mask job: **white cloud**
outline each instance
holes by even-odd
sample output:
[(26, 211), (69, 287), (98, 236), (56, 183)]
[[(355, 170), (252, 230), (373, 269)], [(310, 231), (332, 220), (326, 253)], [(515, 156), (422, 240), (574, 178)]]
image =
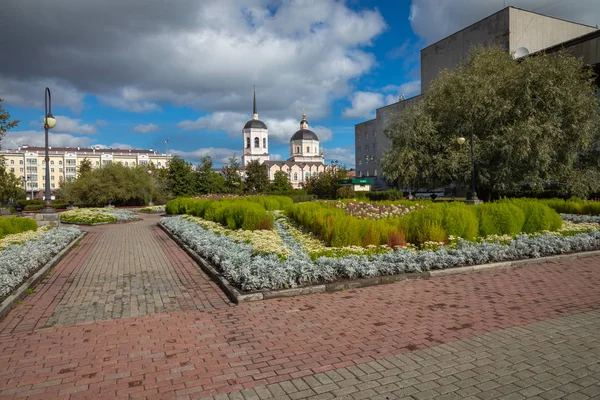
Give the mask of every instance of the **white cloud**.
[[(195, 120), (185, 120), (176, 125), (181, 129), (195, 131), (206, 130), (214, 132), (225, 132), (231, 137), (242, 137), (242, 130), (245, 124), (249, 119), (248, 115), (243, 113), (229, 112), (218, 112), (205, 115)], [(300, 119), (296, 120), (291, 118), (281, 119), (268, 118), (262, 120), (267, 126), (269, 134), (269, 140), (281, 143), (288, 143), (291, 137), (299, 128)], [(326, 127), (317, 125), (308, 127), (314, 131), (322, 142), (330, 141), (332, 138), (332, 130)]]
[(344, 165), (348, 168), (354, 168), (355, 161), (355, 157), (353, 147), (338, 147), (334, 148), (323, 148), (326, 163), (336, 160), (342, 165)]
[[(504, 3), (500, 1), (464, 0), (444, 1), (436, 0), (412, 0), (409, 20), (414, 32), (421, 37), (429, 44), (441, 39), (502, 9)], [(600, 7), (592, 7), (589, 1), (560, 1), (538, 0), (512, 0), (505, 4), (576, 22), (595, 26), (600, 19)]]
[(239, 159), (240, 157), (239, 150), (230, 149), (226, 148), (217, 148), (212, 147), (208, 148), (201, 148), (191, 151), (187, 151), (175, 149), (169, 151), (169, 153), (179, 156), (187, 161), (194, 163), (198, 163), (202, 157), (209, 155), (211, 158), (214, 164), (226, 164), (230, 158), (235, 154)]
[(134, 127), (133, 131), (140, 133), (146, 133), (155, 132), (160, 130), (160, 127), (157, 125), (151, 123), (149, 124), (140, 124)]
[[(2, 141), (2, 149), (16, 149), (20, 146), (24, 145), (35, 146), (45, 146), (45, 135), (43, 131), (28, 130), (30, 131), (9, 131)], [(81, 137), (63, 133), (53, 133), (50, 130), (49, 135), (49, 144), (53, 147), (88, 147), (90, 144), (92, 139), (89, 137)]]
[(358, 91), (353, 94), (351, 100), (352, 107), (346, 108), (343, 112), (343, 116), (346, 118), (360, 118), (371, 119), (375, 118), (375, 110), (383, 106), (384, 104), (384, 96), (380, 93)]
[(109, 123), (105, 120), (100, 119), (96, 120), (96, 126), (100, 127), (104, 127), (109, 125)]
[[(111, 1), (111, 14), (101, 12), (106, 0), (91, 0), (74, 6), (72, 1), (49, 3), (9, 2), (2, 11), (13, 16), (4, 28), (19, 38), (3, 50), (12, 57), (0, 64), (0, 82), (5, 82), (0, 93), (15, 93), (6, 103), (26, 102), (33, 97), (38, 105), (43, 93), (6, 89), (6, 81), (13, 86), (20, 82), (29, 87), (39, 87), (38, 76), (46, 77), (73, 89), (71, 108), (82, 102), (83, 94), (95, 94), (105, 105), (136, 112), (156, 112), (166, 103), (192, 107), (209, 112), (247, 112), (251, 111), (252, 85), (256, 84), (260, 111), (271, 118), (285, 119), (305, 106), (309, 115), (316, 119), (328, 116), (332, 100), (348, 95), (349, 82), (367, 73), (375, 65), (375, 57), (367, 51), (374, 39), (387, 28), (380, 11), (365, 9), (355, 10), (342, 1), (330, 0), (286, 1), (244, 0), (181, 0), (175, 7), (161, 0), (149, 0), (142, 3)], [(39, 23), (28, 16), (36, 13), (61, 21), (60, 26)], [(51, 37), (63, 46), (48, 47), (39, 37)], [(67, 100), (56, 92), (56, 103)], [(38, 58), (45, 62), (30, 62)]]
[(385, 92), (395, 92), (394, 94), (390, 94), (386, 95), (385, 100), (385, 104), (387, 105), (398, 102), (401, 96), (404, 96), (405, 99), (415, 96), (421, 92), (421, 84), (420, 80), (413, 81), (407, 82), (401, 85), (388, 85), (382, 89)]

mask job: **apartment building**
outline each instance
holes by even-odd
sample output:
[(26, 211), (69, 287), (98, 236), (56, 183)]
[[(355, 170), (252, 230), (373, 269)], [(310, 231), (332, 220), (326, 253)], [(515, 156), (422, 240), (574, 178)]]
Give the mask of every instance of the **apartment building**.
[[(95, 168), (112, 163), (118, 163), (126, 166), (147, 165), (151, 163), (160, 168), (166, 167), (168, 162), (167, 154), (157, 152), (152, 149), (147, 150), (135, 149), (109, 149), (96, 147), (92, 148), (49, 147), (50, 179), (50, 185), (51, 191), (59, 188), (60, 182), (66, 179), (76, 179), (80, 164), (85, 159), (90, 160), (93, 168)], [(23, 187), (29, 194), (33, 193), (33, 197), (44, 191), (46, 179), (45, 170), (45, 148), (24, 145), (16, 149), (0, 151), (0, 156), (4, 158), (5, 167), (23, 182)]]

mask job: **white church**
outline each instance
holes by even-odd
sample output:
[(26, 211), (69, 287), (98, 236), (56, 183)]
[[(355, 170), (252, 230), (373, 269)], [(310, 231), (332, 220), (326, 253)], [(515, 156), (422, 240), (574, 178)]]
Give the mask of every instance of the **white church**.
[(251, 161), (256, 160), (267, 167), (269, 179), (273, 180), (277, 171), (287, 174), (292, 185), (295, 189), (300, 188), (309, 177), (325, 171), (326, 167), (317, 135), (312, 131), (308, 129), (308, 122), (304, 112), (300, 124), (300, 129), (291, 136), (290, 143), (290, 157), (285, 161), (271, 161), (268, 149), (268, 129), (265, 123), (258, 119), (256, 100), (256, 92), (254, 92), (254, 99), (252, 119), (246, 123), (242, 131), (243, 137), (243, 147), (242, 166), (246, 167)]

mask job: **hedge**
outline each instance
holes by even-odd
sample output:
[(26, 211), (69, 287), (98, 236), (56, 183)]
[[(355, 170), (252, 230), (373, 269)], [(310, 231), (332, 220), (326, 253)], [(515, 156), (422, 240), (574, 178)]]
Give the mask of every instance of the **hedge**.
[(0, 218), (0, 239), (8, 235), (13, 234), (19, 233), (32, 230), (36, 232), (38, 227), (35, 220), (29, 218), (17, 217), (12, 217), (8, 218)]
[(559, 213), (569, 214), (586, 215), (600, 215), (600, 202), (596, 201), (582, 200), (574, 198), (568, 200), (558, 199), (544, 200), (540, 200), (545, 204)]

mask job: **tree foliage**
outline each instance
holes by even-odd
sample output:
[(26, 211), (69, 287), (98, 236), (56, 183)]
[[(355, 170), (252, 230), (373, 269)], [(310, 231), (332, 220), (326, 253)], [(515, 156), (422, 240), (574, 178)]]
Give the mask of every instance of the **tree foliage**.
[[(4, 158), (0, 156), (0, 201), (5, 202), (13, 201), (20, 198), (24, 198), (24, 192), (21, 188), (22, 181), (16, 177), (13, 173), (8, 171), (5, 164)], [(3, 99), (0, 99), (0, 141), (3, 139), (7, 131), (17, 126), (19, 122), (18, 120), (11, 120), (10, 113), (4, 110), (2, 105)]]
[(230, 157), (227, 164), (222, 168), (223, 175), (225, 180), (225, 189), (227, 193), (241, 193), (243, 190), (243, 184), (240, 171), (240, 162), (235, 155)]
[(291, 183), (287, 174), (281, 171), (276, 171), (274, 175), (274, 179), (270, 184), (270, 192), (275, 193), (289, 193), (293, 191), (293, 187)]
[(152, 171), (146, 166), (129, 167), (113, 163), (102, 167), (93, 169), (76, 180), (65, 181), (61, 184), (60, 193), (66, 200), (72, 200), (76, 204), (82, 206), (104, 206), (111, 200), (113, 205), (147, 205), (150, 201), (155, 201), (162, 195), (152, 176)]
[(187, 196), (196, 194), (197, 184), (197, 178), (195, 173), (191, 164), (186, 162), (182, 158), (175, 156), (169, 160), (169, 166), (167, 176), (167, 191), (173, 196)]
[[(554, 180), (573, 194), (582, 195), (599, 188), (600, 180), (597, 149), (599, 144), (600, 110), (596, 96), (593, 71), (580, 60), (565, 53), (535, 55), (516, 61), (500, 47), (475, 49), (463, 64), (453, 71), (443, 70), (417, 104), (392, 118), (392, 122), (385, 132), (392, 142), (382, 162), (384, 173), (388, 179), (397, 180), (407, 186), (419, 186), (432, 187), (453, 182), (468, 183), (471, 175), (470, 140), (473, 139), (478, 193), (489, 199), (492, 191), (517, 189), (526, 184), (535, 189), (541, 188)], [(456, 144), (459, 137), (468, 139), (463, 146)]]
[(80, 178), (88, 173), (92, 170), (92, 163), (90, 159), (84, 158), (79, 165), (78, 178)]
[(245, 173), (245, 180), (244, 184), (246, 192), (251, 193), (262, 193), (266, 192), (269, 186), (269, 181), (268, 172), (266, 166), (257, 161), (258, 160), (253, 160), (246, 166)]
[(197, 171), (197, 193), (204, 194), (223, 193), (225, 190), (225, 179), (220, 173), (216, 172), (212, 169), (213, 164), (210, 156), (208, 155), (201, 158), (201, 162), (198, 166)]
[(321, 198), (335, 198), (337, 191), (341, 186), (338, 181), (347, 178), (347, 170), (344, 166), (340, 166), (337, 164), (326, 167), (325, 171), (320, 173), (316, 176), (309, 177), (306, 181), (304, 187), (307, 193), (308, 194), (315, 195)]

